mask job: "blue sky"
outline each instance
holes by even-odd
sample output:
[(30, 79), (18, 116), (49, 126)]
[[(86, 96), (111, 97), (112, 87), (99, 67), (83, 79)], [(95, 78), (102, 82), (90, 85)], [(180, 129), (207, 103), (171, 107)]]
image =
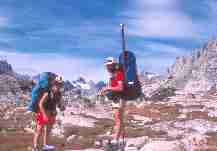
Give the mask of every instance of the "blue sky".
[(0, 3), (0, 55), (5, 56), (12, 65), (16, 71), (20, 73), (33, 75), (43, 71), (51, 71), (56, 72), (62, 75), (67, 79), (72, 80), (81, 75), (92, 80), (106, 79), (106, 73), (103, 67), (103, 59), (107, 56), (112, 56), (117, 57), (121, 50), (120, 28), (119, 23), (127, 23), (128, 45), (128, 49), (134, 51), (138, 59), (138, 64), (140, 71), (144, 70), (155, 72), (165, 72), (167, 67), (174, 63), (176, 56), (189, 54), (195, 48), (201, 47), (209, 39), (217, 36), (216, 20), (217, 12), (217, 0), (118, 0), (36, 0), (24, 0), (20, 1), (16, 0), (2, 0)]

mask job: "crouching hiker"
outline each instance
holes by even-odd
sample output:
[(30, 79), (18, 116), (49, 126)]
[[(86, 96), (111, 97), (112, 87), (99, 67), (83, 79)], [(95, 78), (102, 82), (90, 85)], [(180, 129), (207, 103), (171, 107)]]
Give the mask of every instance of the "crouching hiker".
[(42, 135), (43, 133), (43, 150), (54, 150), (54, 146), (48, 145), (49, 135), (55, 122), (57, 113), (56, 108), (60, 106), (60, 110), (64, 110), (64, 108), (61, 104), (61, 91), (60, 91), (63, 84), (63, 82), (62, 77), (61, 77), (49, 72), (46, 72), (41, 74), (38, 82), (32, 91), (32, 99), (28, 109), (30, 111), (35, 112), (36, 129), (33, 140), (33, 147), (32, 151), (39, 151), (39, 139)]
[(103, 94), (107, 96), (111, 101), (112, 99), (112, 107), (114, 115), (115, 124), (114, 125), (114, 134), (113, 138), (112, 143), (116, 145), (119, 145), (121, 137), (122, 138), (124, 138), (125, 129), (124, 118), (125, 102), (122, 98), (122, 96), (124, 89), (124, 74), (122, 69), (114, 58), (110, 57), (108, 57), (107, 59), (106, 57), (105, 65), (107, 69), (107, 70), (111, 76), (110, 81), (108, 85), (102, 89), (101, 93), (103, 96)]

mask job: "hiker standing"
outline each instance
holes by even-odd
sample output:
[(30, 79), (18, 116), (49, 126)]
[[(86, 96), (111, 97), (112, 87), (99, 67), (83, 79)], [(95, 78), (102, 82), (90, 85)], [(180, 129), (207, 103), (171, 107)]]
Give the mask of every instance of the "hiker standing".
[(124, 73), (121, 67), (114, 58), (110, 57), (107, 57), (105, 61), (105, 65), (107, 69), (107, 70), (111, 76), (110, 81), (108, 85), (102, 89), (101, 94), (105, 94), (111, 101), (112, 99), (112, 107), (114, 115), (115, 122), (114, 127), (114, 138), (113, 143), (118, 145), (121, 137), (122, 137), (123, 139), (125, 130), (124, 119), (124, 115), (125, 101), (121, 98), (124, 90)]
[[(33, 150), (31, 151), (38, 151), (39, 146), (38, 145), (39, 139), (43, 132), (43, 149), (45, 150), (54, 149), (54, 146), (48, 145), (49, 135), (56, 118), (57, 113), (56, 108), (57, 106), (61, 108), (62, 111), (61, 104), (61, 94), (60, 89), (63, 83), (62, 78), (56, 75), (53, 75), (49, 73), (44, 73), (47, 75), (41, 77), (38, 83), (32, 93), (33, 100), (32, 101), (34, 100), (34, 96), (38, 96), (36, 97), (35, 98), (35, 102), (34, 102), (28, 107), (31, 108), (31, 105), (34, 107), (36, 124), (36, 131), (34, 135), (33, 142)], [(41, 83), (46, 83), (44, 87), (42, 86), (43, 84)], [(33, 94), (37, 92), (39, 94)]]
[[(122, 49), (122, 53), (119, 56), (118, 62), (112, 57), (106, 58), (105, 65), (108, 71), (111, 75), (110, 81), (109, 85), (102, 89), (101, 95), (102, 94), (107, 95), (108, 99), (112, 100), (112, 107), (114, 112), (115, 120), (115, 124), (114, 128), (115, 132), (114, 137), (115, 144), (119, 145), (119, 140), (122, 136), (123, 139), (125, 138), (125, 131), (124, 114), (126, 101), (134, 101), (143, 95), (142, 94), (141, 84), (139, 80), (138, 71), (137, 69), (136, 58), (133, 52), (126, 49), (125, 30), (125, 25), (121, 24)], [(124, 139), (123, 141), (123, 145), (125, 145), (125, 141)]]

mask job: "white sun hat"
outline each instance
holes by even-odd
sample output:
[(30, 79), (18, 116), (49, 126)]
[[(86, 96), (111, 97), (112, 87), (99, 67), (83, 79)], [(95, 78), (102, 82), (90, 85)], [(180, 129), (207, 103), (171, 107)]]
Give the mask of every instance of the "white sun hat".
[(108, 65), (112, 64), (117, 63), (116, 59), (112, 57), (107, 57), (105, 60), (104, 65)]
[(57, 77), (56, 75), (55, 81), (59, 83), (63, 83), (63, 77), (58, 75)]

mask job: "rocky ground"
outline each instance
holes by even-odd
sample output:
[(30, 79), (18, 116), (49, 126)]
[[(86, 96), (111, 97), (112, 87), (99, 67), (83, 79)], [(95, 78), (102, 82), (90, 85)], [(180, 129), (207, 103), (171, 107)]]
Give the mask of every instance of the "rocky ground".
[[(175, 64), (168, 70), (168, 75), (163, 77), (159, 76), (152, 77), (143, 75), (140, 80), (141, 80), (144, 96), (136, 102), (128, 102), (126, 108), (126, 144), (125, 151), (217, 151), (217, 100), (216, 89), (217, 81), (216, 75), (217, 67), (217, 40), (213, 40), (208, 42), (204, 47), (196, 51), (190, 56), (177, 57)], [(100, 151), (104, 150), (101, 146), (106, 143), (107, 134), (111, 129), (114, 122), (111, 107), (109, 103), (103, 102), (106, 100), (98, 101), (93, 97), (82, 98), (81, 88), (79, 91), (69, 91), (64, 95), (65, 101), (68, 105), (64, 114), (59, 114), (52, 133), (51, 143), (55, 145), (58, 151), (68, 151), (79, 150)], [(16, 97), (26, 91), (29, 92), (30, 86), (21, 80), (21, 83), (9, 75), (1, 75), (0, 80), (0, 88), (1, 92), (0, 97), (0, 151), (29, 151), (33, 135), (33, 130), (32, 115), (26, 114), (25, 104), (15, 101), (20, 99), (29, 100), (22, 96)], [(87, 83), (80, 79), (76, 82), (82, 87), (87, 87)], [(65, 88), (70, 89), (72, 86), (69, 82)], [(100, 88), (95, 86), (95, 91)], [(28, 97), (30, 93), (24, 93)], [(16, 106), (21, 105), (21, 107)]]
[[(217, 96), (213, 94), (206, 95), (200, 94), (191, 95), (181, 91), (177, 91), (175, 96), (171, 97), (164, 101), (145, 101), (138, 103), (132, 102), (128, 102), (126, 109), (127, 132), (126, 136), (127, 140), (126, 151), (217, 151)], [(67, 108), (63, 115), (59, 115), (54, 129), (53, 129), (51, 142), (56, 145), (59, 151), (83, 150), (87, 149), (92, 150), (104, 150), (99, 146), (104, 143), (101, 138), (111, 129), (113, 122), (111, 108), (109, 105), (97, 105), (89, 107), (83, 104), (74, 103), (72, 106)], [(1, 119), (0, 124), (1, 137), (0, 138), (0, 151), (27, 151), (31, 145), (32, 134), (29, 129), (26, 129), (27, 125), (30, 125), (32, 116), (30, 115), (25, 115), (25, 108), (21, 107), (17, 108), (11, 105), (1, 105), (0, 114)]]

